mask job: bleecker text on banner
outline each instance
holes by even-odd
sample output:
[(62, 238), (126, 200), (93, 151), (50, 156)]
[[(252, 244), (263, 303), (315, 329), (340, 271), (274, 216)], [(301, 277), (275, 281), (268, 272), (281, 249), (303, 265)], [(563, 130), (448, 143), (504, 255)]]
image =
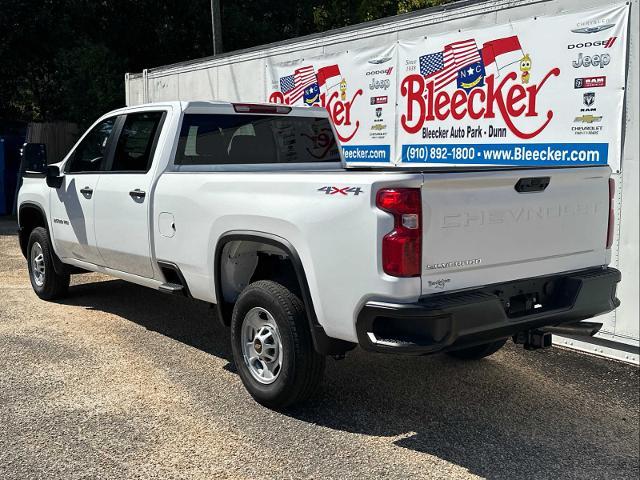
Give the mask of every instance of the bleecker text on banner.
[(395, 138), (396, 78), (397, 48), (395, 44), (387, 48), (349, 51), (291, 62), (267, 64), (267, 101), (302, 106), (321, 106), (328, 111), (347, 162), (379, 164), (392, 162), (395, 155), (394, 142)]
[(509, 24), (406, 41), (399, 45), (398, 148), (401, 163), (465, 165), (529, 165), (552, 166), (610, 164), (613, 170), (619, 170), (624, 94), (628, 5), (598, 10), (537, 18)]
[(325, 107), (331, 118), (346, 161), (351, 164), (498, 165), (556, 166), (609, 164), (614, 171), (620, 170), (629, 5), (621, 4), (594, 10), (530, 19), (500, 25), (403, 40), (384, 47), (348, 51), (292, 61), (267, 63), (267, 101), (292, 105)]

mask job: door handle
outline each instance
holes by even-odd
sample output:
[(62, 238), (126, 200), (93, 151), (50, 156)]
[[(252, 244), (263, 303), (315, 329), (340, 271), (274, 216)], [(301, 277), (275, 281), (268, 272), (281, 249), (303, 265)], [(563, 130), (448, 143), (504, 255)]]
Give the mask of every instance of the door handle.
[(142, 199), (146, 196), (146, 192), (139, 189), (136, 189), (131, 191), (130, 190), (129, 194), (132, 198), (137, 199)]
[(514, 188), (519, 193), (523, 193), (540, 192), (546, 189), (550, 182), (550, 177), (531, 177), (527, 178), (521, 178), (516, 184)]
[(80, 190), (80, 191), (82, 194), (88, 198), (92, 197), (93, 189), (89, 187), (85, 187)]

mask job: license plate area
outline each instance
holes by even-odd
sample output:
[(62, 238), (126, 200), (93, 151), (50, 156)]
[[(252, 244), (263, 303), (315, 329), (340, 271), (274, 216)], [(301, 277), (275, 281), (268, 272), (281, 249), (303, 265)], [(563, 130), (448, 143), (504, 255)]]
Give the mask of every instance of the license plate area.
[(569, 307), (573, 304), (579, 288), (579, 281), (564, 277), (546, 277), (541, 278), (512, 282), (504, 284), (492, 291), (500, 300), (508, 318), (520, 318), (526, 316)]

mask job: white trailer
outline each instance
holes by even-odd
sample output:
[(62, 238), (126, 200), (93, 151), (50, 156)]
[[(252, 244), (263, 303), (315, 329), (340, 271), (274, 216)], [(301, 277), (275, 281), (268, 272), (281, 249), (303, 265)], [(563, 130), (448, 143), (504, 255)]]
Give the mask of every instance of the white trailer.
[[(401, 83), (397, 77), (401, 69), (409, 69), (406, 52), (421, 42), (428, 40), (494, 29), (497, 33), (517, 29), (528, 22), (539, 21), (539, 27), (521, 27), (529, 32), (529, 45), (538, 34), (543, 54), (533, 58), (533, 67), (569, 50), (576, 55), (574, 68), (584, 67), (584, 59), (589, 56), (590, 67), (617, 63), (622, 82), (618, 92), (609, 89), (606, 97), (596, 88), (607, 82), (607, 75), (594, 75), (588, 68), (581, 78), (575, 69), (572, 77), (591, 86), (607, 109), (604, 117), (591, 106), (587, 97), (575, 120), (584, 123), (583, 129), (609, 129), (606, 134), (611, 137), (608, 159), (616, 180), (615, 201), (616, 228), (614, 237), (612, 265), (623, 271), (618, 293), (622, 303), (618, 309), (598, 319), (605, 324), (597, 336), (589, 339), (556, 337), (557, 344), (636, 364), (640, 361), (639, 302), (639, 163), (639, 60), (638, 56), (639, 0), (624, 3), (598, 0), (505, 0), (475, 1), (460, 2), (291, 40), (191, 61), (125, 74), (126, 105), (173, 100), (203, 100), (218, 99), (238, 102), (283, 101), (284, 97), (295, 92), (287, 89), (287, 67), (292, 82), (302, 76), (306, 65), (325, 65), (315, 70), (318, 84), (337, 74), (327, 66), (328, 59), (341, 58), (341, 70), (358, 68), (358, 63), (370, 63), (368, 72), (397, 75), (388, 85), (383, 78), (366, 78), (372, 91), (379, 88), (385, 95), (371, 96), (370, 110), (382, 118), (389, 115), (373, 102), (384, 97), (384, 108), (394, 109), (389, 122), (366, 118), (369, 143), (387, 144), (390, 152), (380, 152), (386, 163), (394, 165), (409, 163), (402, 132), (397, 128), (402, 108)], [(608, 36), (606, 31), (616, 23), (593, 15), (596, 8), (604, 11), (625, 8), (625, 30)], [(544, 27), (558, 19), (573, 22), (571, 31), (585, 34), (572, 44), (555, 35), (554, 30)], [(617, 38), (626, 45), (619, 58), (609, 52)], [(575, 112), (559, 108), (556, 114), (573, 118)], [(345, 95), (346, 86), (335, 83), (336, 95)], [(369, 55), (365, 62), (362, 52), (383, 52), (375, 59)], [(387, 62), (383, 69), (371, 70), (372, 64)], [(587, 94), (576, 85), (569, 94)], [(336, 118), (344, 120), (345, 110), (341, 105)], [(561, 91), (554, 93), (558, 102), (564, 101)], [(617, 116), (617, 122), (604, 126), (605, 121)], [(425, 64), (439, 58), (424, 55)], [(601, 48), (592, 51), (580, 50), (594, 45)], [(525, 63), (520, 65), (523, 76), (528, 70)], [(310, 100), (306, 92), (297, 101)], [(322, 99), (322, 105), (329, 107), (330, 100)], [(523, 92), (528, 78), (522, 77)], [(602, 120), (603, 126), (592, 125)]]

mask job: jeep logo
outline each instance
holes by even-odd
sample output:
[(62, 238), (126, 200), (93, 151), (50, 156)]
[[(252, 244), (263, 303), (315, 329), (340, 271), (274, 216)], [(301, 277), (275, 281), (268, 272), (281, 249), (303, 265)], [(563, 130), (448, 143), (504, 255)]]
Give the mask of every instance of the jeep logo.
[(387, 90), (390, 86), (390, 81), (389, 79), (385, 79), (381, 80), (374, 78), (373, 77), (369, 87), (370, 90), (374, 90), (378, 89)]
[(605, 53), (600, 55), (596, 54), (590, 56), (579, 53), (577, 59), (572, 62), (574, 68), (586, 67), (590, 67), (590, 66), (603, 68), (610, 63), (611, 59), (610, 55)]

